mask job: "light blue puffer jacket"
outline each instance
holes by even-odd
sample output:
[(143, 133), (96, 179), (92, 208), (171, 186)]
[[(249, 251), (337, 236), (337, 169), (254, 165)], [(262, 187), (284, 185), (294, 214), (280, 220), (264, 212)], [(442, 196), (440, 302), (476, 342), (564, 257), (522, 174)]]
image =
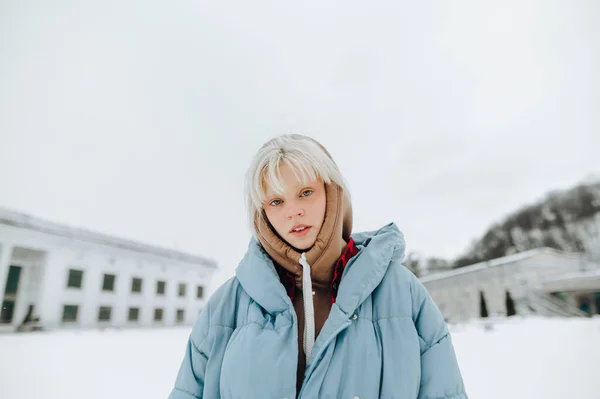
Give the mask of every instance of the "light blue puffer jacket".
[[(420, 399), (447, 398), (467, 399), (462, 379), (449, 332), (440, 312), (419, 280), (401, 264), (405, 249), (403, 235), (392, 222), (375, 232), (357, 233), (352, 236), (360, 252), (349, 261), (344, 271), (336, 301), (315, 343), (305, 374), (299, 398), (365, 399), (384, 398)], [(296, 314), (270, 258), (256, 240), (252, 238), (248, 251), (236, 270), (236, 276), (220, 287), (210, 299), (193, 329), (170, 399), (265, 398), (296, 398), (297, 336)]]

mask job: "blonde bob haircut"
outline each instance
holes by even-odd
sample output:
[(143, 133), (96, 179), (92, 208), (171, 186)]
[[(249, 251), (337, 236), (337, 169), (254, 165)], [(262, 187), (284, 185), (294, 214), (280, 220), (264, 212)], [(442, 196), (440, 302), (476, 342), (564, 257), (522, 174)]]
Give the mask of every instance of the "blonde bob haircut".
[(267, 182), (271, 185), (273, 192), (279, 195), (283, 194), (286, 188), (281, 176), (280, 169), (281, 164), (287, 164), (293, 172), (299, 182), (305, 183), (319, 179), (326, 184), (333, 182), (340, 186), (349, 203), (350, 197), (347, 184), (338, 167), (327, 150), (315, 140), (306, 136), (295, 134), (288, 134), (278, 136), (270, 140), (263, 145), (252, 160), (246, 175), (245, 184), (245, 196), (251, 230), (256, 235), (254, 225), (258, 218), (265, 217), (263, 213), (263, 207), (266, 200)]

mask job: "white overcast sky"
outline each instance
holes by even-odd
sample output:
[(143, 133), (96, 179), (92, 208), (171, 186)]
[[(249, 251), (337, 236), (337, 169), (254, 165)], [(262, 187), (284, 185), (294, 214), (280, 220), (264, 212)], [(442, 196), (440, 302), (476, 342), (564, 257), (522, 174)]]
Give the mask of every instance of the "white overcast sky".
[(548, 190), (566, 188), (600, 171), (600, 29), (600, 3), (593, 0), (483, 2), (479, 1), (225, 1), (73, 1), (7, 0), (0, 4), (0, 205), (48, 219), (207, 256), (218, 261), (222, 270), (215, 280), (216, 285), (232, 275), (247, 246), (249, 237), (243, 199), (243, 179), (248, 163), (263, 142), (277, 134), (293, 132), (312, 135), (330, 150), (349, 182), (354, 201), (355, 231), (376, 229), (393, 220), (405, 234), (409, 248), (431, 256), (456, 257), (490, 225), (518, 207), (541, 198)]

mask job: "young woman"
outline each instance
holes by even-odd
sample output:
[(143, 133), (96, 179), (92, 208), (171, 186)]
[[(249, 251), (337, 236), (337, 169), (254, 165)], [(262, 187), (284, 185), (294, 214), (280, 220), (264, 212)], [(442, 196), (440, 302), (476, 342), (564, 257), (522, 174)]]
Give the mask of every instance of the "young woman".
[(405, 249), (404, 237), (393, 222), (375, 231), (352, 234), (352, 208), (346, 184), (330, 154), (315, 140), (301, 135), (285, 135), (270, 140), (259, 150), (249, 168), (246, 185), (247, 203), (254, 235), (234, 277), (218, 289), (208, 302), (193, 330), (170, 399), (262, 398), (346, 398), (351, 399), (408, 398), (467, 398), (450, 335), (440, 312), (419, 280), (402, 265)]

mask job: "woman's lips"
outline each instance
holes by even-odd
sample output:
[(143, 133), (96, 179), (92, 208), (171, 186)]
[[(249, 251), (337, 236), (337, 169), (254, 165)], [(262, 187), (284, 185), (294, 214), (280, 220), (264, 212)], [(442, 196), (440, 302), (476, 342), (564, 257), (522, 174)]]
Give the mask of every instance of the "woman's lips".
[(296, 237), (301, 237), (307, 234), (311, 228), (312, 227), (307, 227), (300, 231), (292, 231), (291, 234)]

